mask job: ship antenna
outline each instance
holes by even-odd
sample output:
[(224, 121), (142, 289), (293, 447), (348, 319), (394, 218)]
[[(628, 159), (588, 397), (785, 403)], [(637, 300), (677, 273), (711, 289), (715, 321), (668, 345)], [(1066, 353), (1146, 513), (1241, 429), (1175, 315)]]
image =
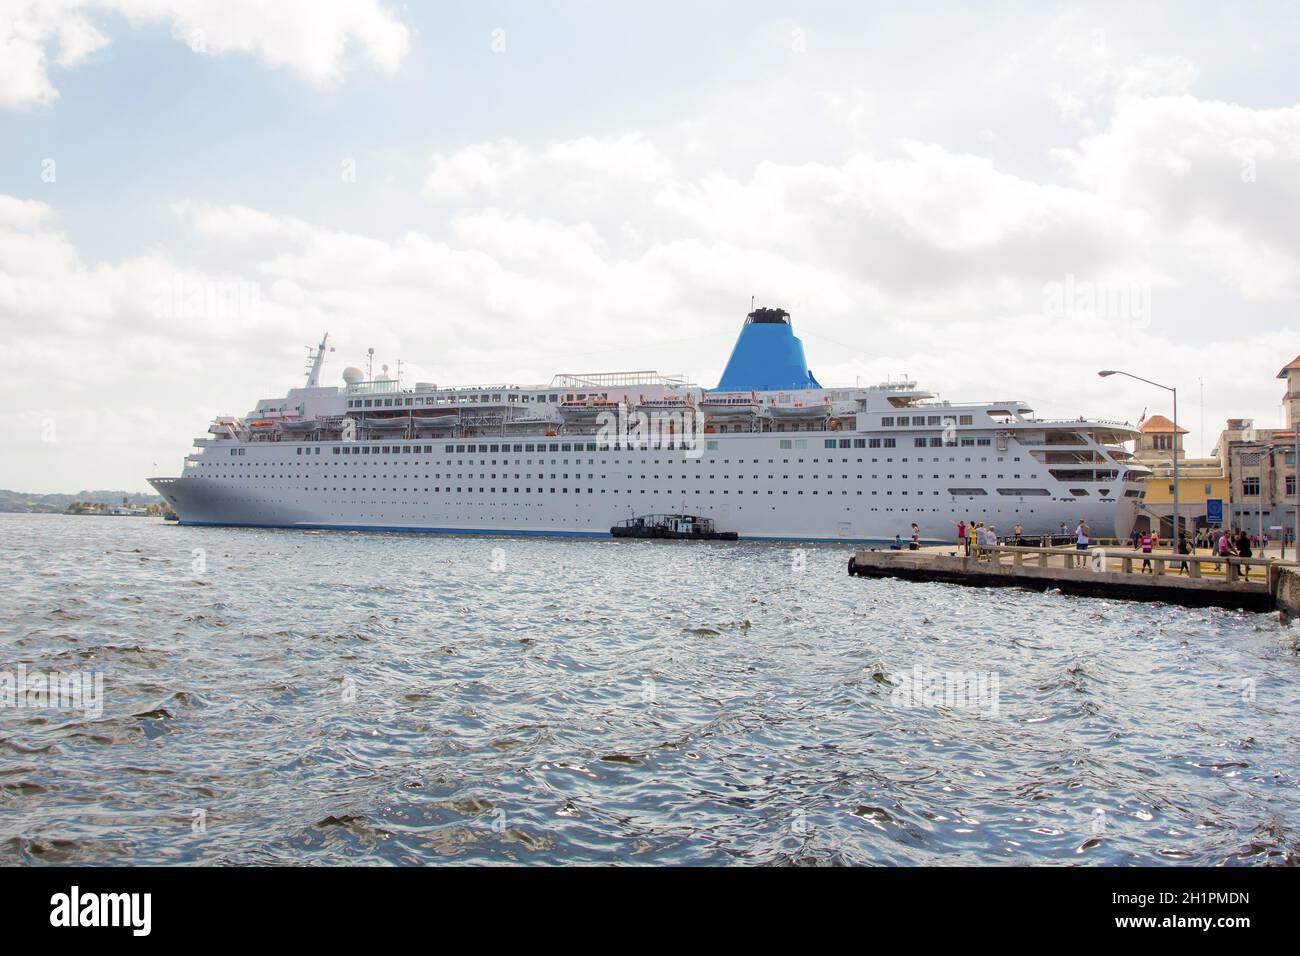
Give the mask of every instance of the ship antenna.
[(323, 364), (328, 338), (328, 331), (326, 331), (315, 352), (310, 358), (311, 363), (308, 374), (306, 384), (308, 388), (317, 387), (320, 373)]
[(370, 347), (367, 351), (368, 355), (367, 364), (367, 381), (373, 381), (373, 362), (374, 348)]

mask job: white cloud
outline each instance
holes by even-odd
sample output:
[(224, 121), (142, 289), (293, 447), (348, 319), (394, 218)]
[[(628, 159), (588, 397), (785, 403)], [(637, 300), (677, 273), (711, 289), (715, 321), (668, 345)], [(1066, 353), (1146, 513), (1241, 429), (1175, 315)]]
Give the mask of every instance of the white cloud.
[(1146, 213), (1161, 236), (1185, 244), (1203, 269), (1250, 298), (1265, 299), (1300, 294), (1300, 248), (1295, 241), (1295, 223), (1300, 220), (1300, 106), (1281, 109), (1253, 109), (1238, 105), (1179, 96), (1129, 100), (1121, 106), (1106, 131), (1085, 139), (1078, 148), (1058, 153), (1078, 186), (1119, 205)]
[(316, 85), (336, 80), (343, 72), (348, 49), (355, 46), (374, 67), (392, 73), (408, 53), (410, 33), (379, 0), (72, 0), (4, 0), (0, 5), (0, 108), (43, 106), (59, 98), (49, 74), (51, 48), (58, 49), (52, 60), (61, 68), (75, 67), (110, 41), (99, 29), (111, 14), (121, 15), (134, 25), (168, 24), (174, 36), (200, 55), (249, 54), (271, 67), (290, 69)]
[(978, 308), (985, 295), (1003, 304), (1028, 294), (1037, 299), (1042, 283), (1068, 273), (1100, 275), (1147, 273), (1145, 216), (1082, 189), (1039, 183), (1001, 171), (984, 157), (952, 153), (936, 145), (904, 141), (886, 155), (855, 153), (840, 164), (760, 162), (744, 177), (713, 171), (694, 176), (667, 160), (671, 149), (640, 136), (553, 142), (536, 151), (507, 140), (434, 157), (424, 195), (442, 201), (485, 201), (527, 216), (537, 210), (591, 213), (619, 223), (618, 237), (634, 249), (643, 251), (647, 231), (660, 243), (697, 239), (725, 247), (775, 253), (791, 262), (816, 263), (853, 283), (873, 305), (941, 310)]
[(24, 200), (0, 194), (0, 227), (7, 226), (23, 229), (29, 229), (45, 221), (50, 214), (50, 208), (44, 203), (33, 200)]
[(198, 234), (230, 241), (247, 241), (270, 238), (302, 236), (310, 229), (306, 224), (294, 218), (281, 216), (239, 205), (222, 205), (188, 200), (172, 203), (171, 209), (182, 221), (189, 221)]
[(674, 172), (668, 157), (642, 135), (632, 134), (609, 138), (583, 137), (552, 142), (537, 150), (508, 139), (472, 145), (451, 154), (434, 154), (422, 193), (427, 199), (444, 202), (511, 197), (513, 201), (557, 200), (586, 206), (610, 200), (623, 201), (637, 190), (650, 189)]
[(52, 103), (58, 96), (47, 74), (50, 47), (56, 48), (55, 60), (60, 67), (73, 67), (109, 41), (76, 9), (80, 4), (64, 0), (4, 0), (0, 5), (0, 109)]
[(1187, 92), (1196, 78), (1195, 64), (1179, 55), (1146, 55), (1127, 57), (1116, 46), (1116, 39), (1093, 19), (1093, 14), (1068, 13), (1056, 17), (1021, 49), (1005, 57), (994, 72), (1002, 80), (1014, 80), (1022, 86), (1042, 86), (1059, 114), (1084, 130), (1092, 130), (1119, 105), (1130, 99)]

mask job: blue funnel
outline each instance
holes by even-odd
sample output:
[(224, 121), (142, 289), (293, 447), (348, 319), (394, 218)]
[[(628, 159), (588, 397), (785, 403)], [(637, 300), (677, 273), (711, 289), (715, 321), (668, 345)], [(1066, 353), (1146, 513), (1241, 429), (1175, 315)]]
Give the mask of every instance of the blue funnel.
[(799, 338), (794, 336), (788, 313), (782, 309), (760, 308), (749, 314), (718, 385), (713, 391), (760, 391), (822, 388), (807, 367), (803, 346)]

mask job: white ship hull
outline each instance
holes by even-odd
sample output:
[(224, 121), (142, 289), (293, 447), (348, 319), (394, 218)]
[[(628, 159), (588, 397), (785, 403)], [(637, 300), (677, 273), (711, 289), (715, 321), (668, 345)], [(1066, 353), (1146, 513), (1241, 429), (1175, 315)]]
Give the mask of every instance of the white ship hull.
[[(957, 522), (980, 521), (1007, 536), (1018, 523), (1027, 535), (1052, 532), (1086, 519), (1096, 537), (1125, 536), (1132, 527), (1136, 500), (1117, 484), (1104, 499), (1095, 488), (1089, 500), (1067, 495), (1027, 498), (994, 494), (953, 497), (944, 467), (957, 464), (955, 454), (925, 455), (926, 461), (888, 461), (876, 449), (781, 449), (779, 433), (717, 435), (716, 447), (695, 458), (679, 450), (446, 453), (448, 442), (370, 441), (358, 444), (404, 452), (362, 456), (334, 454), (338, 442), (311, 443), (324, 454), (298, 455), (303, 443), (259, 442), (244, 446), (244, 455), (200, 463), (181, 478), (152, 480), (185, 524), (506, 534), (607, 535), (612, 524), (632, 516), (653, 513), (690, 513), (712, 518), (720, 530), (735, 531), (743, 538), (874, 542), (909, 537), (913, 521), (926, 542), (955, 540)], [(1010, 446), (1002, 458), (1018, 458)]]

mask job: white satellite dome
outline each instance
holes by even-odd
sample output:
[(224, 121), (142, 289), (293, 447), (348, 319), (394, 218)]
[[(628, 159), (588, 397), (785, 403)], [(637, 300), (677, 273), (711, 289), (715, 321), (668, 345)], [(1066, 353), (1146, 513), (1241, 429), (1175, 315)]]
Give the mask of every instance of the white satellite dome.
[(358, 368), (350, 366), (344, 369), (342, 376), (345, 383), (350, 386), (359, 384), (364, 381), (364, 373)]

